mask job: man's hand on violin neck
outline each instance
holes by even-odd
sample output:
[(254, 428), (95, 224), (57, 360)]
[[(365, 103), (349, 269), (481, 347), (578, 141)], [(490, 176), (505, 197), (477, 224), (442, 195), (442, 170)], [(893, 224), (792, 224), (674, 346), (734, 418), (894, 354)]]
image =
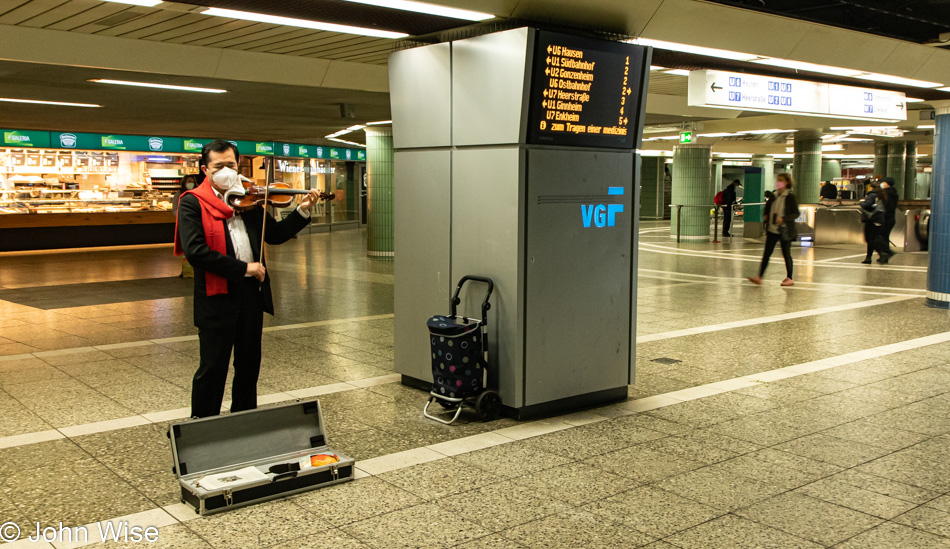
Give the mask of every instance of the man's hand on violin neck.
[(247, 263), (247, 269), (246, 274), (255, 278), (261, 282), (263, 282), (265, 277), (265, 268), (262, 263), (257, 262)]
[(311, 211), (312, 205), (318, 202), (320, 198), (320, 193), (317, 189), (309, 191), (311, 192), (306, 195), (300, 203), (300, 207), (308, 212)]

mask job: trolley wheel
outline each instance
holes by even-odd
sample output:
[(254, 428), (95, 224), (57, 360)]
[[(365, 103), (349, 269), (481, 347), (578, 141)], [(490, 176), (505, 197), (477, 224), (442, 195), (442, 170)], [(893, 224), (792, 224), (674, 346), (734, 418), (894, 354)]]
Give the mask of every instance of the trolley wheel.
[(498, 418), (501, 413), (502, 404), (500, 396), (498, 392), (491, 390), (485, 390), (477, 398), (475, 404), (476, 413), (482, 421), (490, 421)]

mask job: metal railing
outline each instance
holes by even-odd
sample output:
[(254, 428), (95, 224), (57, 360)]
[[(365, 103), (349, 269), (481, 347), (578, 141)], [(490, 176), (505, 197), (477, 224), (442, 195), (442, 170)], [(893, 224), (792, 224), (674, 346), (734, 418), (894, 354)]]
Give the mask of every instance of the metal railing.
[[(681, 211), (683, 207), (690, 208), (712, 208), (715, 210), (714, 217), (714, 226), (713, 243), (719, 243), (719, 217), (723, 206), (714, 204), (708, 205), (693, 205), (671, 204), (671, 208), (676, 208), (677, 216), (676, 233), (677, 243), (681, 243)], [(765, 202), (760, 203), (742, 203), (743, 210), (747, 206), (764, 206)], [(730, 208), (730, 227), (734, 221), (735, 208)]]

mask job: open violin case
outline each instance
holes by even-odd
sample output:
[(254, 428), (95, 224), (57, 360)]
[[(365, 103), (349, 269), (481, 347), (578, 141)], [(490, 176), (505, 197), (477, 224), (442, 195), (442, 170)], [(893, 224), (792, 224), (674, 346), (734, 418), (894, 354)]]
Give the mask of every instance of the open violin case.
[[(291, 404), (185, 421), (171, 424), (168, 431), (174, 464), (173, 471), (179, 480), (182, 502), (192, 507), (199, 514), (206, 515), (348, 481), (354, 478), (356, 461), (329, 448), (319, 400), (299, 400)], [(311, 465), (310, 457), (330, 454), (339, 459), (334, 463)]]

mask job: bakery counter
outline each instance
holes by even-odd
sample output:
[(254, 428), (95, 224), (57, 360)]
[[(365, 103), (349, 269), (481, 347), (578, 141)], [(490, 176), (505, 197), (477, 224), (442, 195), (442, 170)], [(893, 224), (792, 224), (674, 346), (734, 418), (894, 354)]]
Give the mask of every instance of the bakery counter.
[(125, 245), (171, 243), (174, 237), (175, 217), (171, 211), (130, 211), (126, 212), (49, 213), (10, 215), (0, 215), (0, 251), (15, 251)]

